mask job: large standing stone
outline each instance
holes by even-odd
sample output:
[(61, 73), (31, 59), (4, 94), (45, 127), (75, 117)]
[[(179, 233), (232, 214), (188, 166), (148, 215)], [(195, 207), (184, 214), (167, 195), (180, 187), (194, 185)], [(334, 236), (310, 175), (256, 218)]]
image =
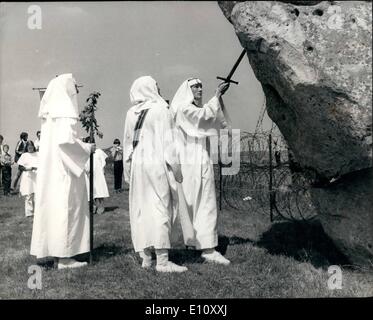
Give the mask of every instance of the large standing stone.
[[(373, 213), (371, 207), (369, 187), (373, 176), (359, 173), (372, 166), (372, 3), (367, 1), (256, 1), (238, 2), (218, 1), (222, 11), (232, 24), (242, 45), (246, 50), (252, 67), (258, 79), (262, 84), (267, 100), (267, 110), (269, 115), (278, 126), (291, 148), (298, 163), (306, 170), (314, 172), (320, 181), (327, 182), (334, 178), (342, 178), (339, 187), (327, 187), (314, 190), (313, 197), (325, 230), (352, 260), (359, 263), (373, 259), (372, 239), (373, 229)], [(337, 220), (329, 216), (343, 216), (347, 219)], [(360, 178), (354, 179), (355, 172)]]
[(322, 188), (314, 188), (312, 192), (313, 202), (322, 214), (318, 215), (320, 220), (326, 233), (332, 238), (341, 251), (346, 253), (350, 260), (359, 265), (369, 264), (369, 258), (373, 263), (373, 216), (372, 212), (373, 204), (372, 190), (373, 186), (373, 171), (370, 169), (365, 169), (360, 171), (347, 174), (340, 179), (326, 187)]

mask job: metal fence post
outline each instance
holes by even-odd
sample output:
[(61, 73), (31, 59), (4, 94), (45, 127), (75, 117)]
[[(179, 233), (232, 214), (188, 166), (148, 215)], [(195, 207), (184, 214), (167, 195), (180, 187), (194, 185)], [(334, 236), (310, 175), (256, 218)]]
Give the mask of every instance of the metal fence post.
[(269, 134), (268, 142), (269, 148), (269, 191), (270, 217), (270, 221), (273, 222), (273, 189), (273, 174), (272, 155), (272, 136), (273, 135)]
[(218, 158), (219, 178), (219, 209), (221, 212), (222, 208), (222, 185), (223, 187), (222, 180), (222, 165), (220, 152), (221, 152), (220, 144), (219, 143), (218, 150), (219, 155)]

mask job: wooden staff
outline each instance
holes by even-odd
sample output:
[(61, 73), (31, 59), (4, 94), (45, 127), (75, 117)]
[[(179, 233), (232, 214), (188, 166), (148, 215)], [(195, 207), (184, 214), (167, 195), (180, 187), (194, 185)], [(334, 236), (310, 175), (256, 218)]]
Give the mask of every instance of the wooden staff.
[[(94, 185), (94, 152), (90, 152), (90, 165), (89, 186), (89, 199), (90, 221), (90, 264), (94, 263), (93, 262), (93, 258), (94, 238)], [(94, 135), (94, 128), (93, 124), (94, 114), (94, 108), (92, 108), (92, 112), (90, 122), (90, 143), (94, 143), (95, 142)]]

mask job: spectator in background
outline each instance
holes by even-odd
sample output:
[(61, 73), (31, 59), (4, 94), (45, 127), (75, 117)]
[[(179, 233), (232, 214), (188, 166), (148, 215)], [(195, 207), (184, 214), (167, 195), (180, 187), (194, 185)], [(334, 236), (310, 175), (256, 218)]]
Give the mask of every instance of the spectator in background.
[[(4, 139), (2, 135), (0, 135), (0, 158), (1, 160), (1, 156), (3, 152), (3, 141)], [(0, 162), (0, 187), (2, 187), (2, 167)]]
[(11, 181), (12, 169), (11, 167), (14, 162), (13, 161), (12, 157), (9, 153), (9, 146), (5, 144), (2, 148), (2, 153), (0, 159), (0, 161), (2, 169), (2, 182), (4, 191), (4, 195), (7, 196), (10, 194)]
[(19, 158), (20, 158), (23, 153), (26, 152), (26, 148), (28, 139), (28, 133), (24, 132), (23, 131), (20, 135), (20, 139), (17, 144), (15, 150), (15, 156), (14, 160), (17, 164)]
[(37, 138), (34, 143), (36, 153), (37, 152), (39, 151), (40, 139), (41, 132), (39, 129), (36, 134)]
[[(20, 139), (17, 144), (15, 150), (15, 155), (14, 159), (15, 163), (17, 163), (19, 158), (20, 158), (23, 153), (26, 152), (26, 148), (28, 139), (28, 133), (24, 132), (23, 131), (20, 135)], [(21, 176), (22, 172), (18, 166), (18, 168), (17, 175), (14, 181), (13, 186), (13, 190), (16, 192), (19, 180)]]
[(30, 140), (27, 144), (27, 152), (23, 153), (21, 157), (19, 158), (18, 163), (19, 166), (22, 171), (20, 186), (20, 191), (21, 195), (25, 197), (25, 213), (26, 217), (34, 216), (34, 197), (36, 186), (36, 173), (38, 165), (38, 153), (35, 152), (35, 148), (33, 143)]
[(113, 158), (114, 162), (114, 193), (118, 193), (122, 192), (122, 186), (123, 166), (123, 161), (122, 163), (123, 157), (123, 150), (121, 146), (120, 148), (120, 140), (116, 138), (113, 143), (113, 147), (111, 149), (111, 154)]
[(2, 135), (0, 135), (0, 156), (1, 156), (3, 148), (3, 141), (4, 139)]

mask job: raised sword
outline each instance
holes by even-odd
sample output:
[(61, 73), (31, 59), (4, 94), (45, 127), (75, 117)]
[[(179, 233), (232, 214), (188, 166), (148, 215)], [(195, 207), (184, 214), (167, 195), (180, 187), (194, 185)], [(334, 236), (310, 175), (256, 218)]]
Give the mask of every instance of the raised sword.
[(231, 79), (233, 75), (246, 53), (246, 51), (244, 48), (239, 57), (235, 63), (233, 67), (226, 78), (221, 77), (217, 76), (217, 79), (222, 80), (225, 82), (229, 83), (233, 83), (237, 85), (238, 85), (239, 82), (232, 80)]

